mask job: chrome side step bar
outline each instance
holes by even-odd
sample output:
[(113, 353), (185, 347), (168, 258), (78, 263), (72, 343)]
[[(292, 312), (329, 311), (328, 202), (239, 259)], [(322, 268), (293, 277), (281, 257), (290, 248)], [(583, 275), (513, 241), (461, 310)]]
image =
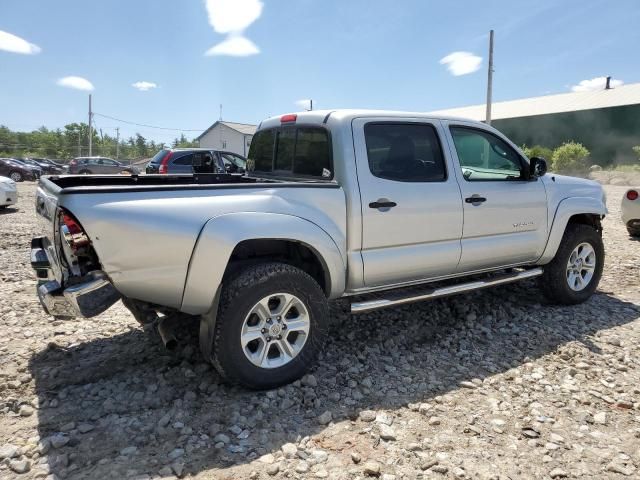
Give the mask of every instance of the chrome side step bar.
[(539, 267), (531, 269), (524, 270), (480, 280), (432, 289), (416, 295), (414, 288), (410, 296), (402, 296), (400, 292), (388, 293), (388, 298), (378, 298), (371, 300), (351, 303), (351, 313), (361, 313), (373, 310), (415, 302), (419, 301), (428, 300), (485, 288), (513, 282), (542, 275), (543, 269)]

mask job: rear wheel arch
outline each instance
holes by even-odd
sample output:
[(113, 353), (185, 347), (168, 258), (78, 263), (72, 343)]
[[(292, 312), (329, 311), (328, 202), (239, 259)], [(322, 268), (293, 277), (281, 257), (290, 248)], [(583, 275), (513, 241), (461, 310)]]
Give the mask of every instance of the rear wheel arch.
[(343, 295), (346, 283), (346, 261), (343, 249), (344, 239), (339, 237), (339, 232), (333, 231), (329, 232), (311, 221), (293, 215), (255, 212), (244, 212), (227, 214), (212, 218), (204, 226), (196, 242), (189, 264), (181, 306), (181, 310), (189, 314), (200, 315), (209, 311), (217, 288), (235, 272), (239, 266), (268, 261), (285, 263), (294, 266), (308, 273), (318, 284), (327, 298), (334, 299)]
[(331, 277), (327, 266), (321, 255), (311, 246), (303, 242), (284, 239), (247, 239), (238, 243), (231, 254), (223, 279), (227, 279), (233, 276), (248, 264), (255, 263), (263, 263), (273, 261), (284, 263), (301, 269), (311, 276), (320, 286), (327, 297), (331, 289)]

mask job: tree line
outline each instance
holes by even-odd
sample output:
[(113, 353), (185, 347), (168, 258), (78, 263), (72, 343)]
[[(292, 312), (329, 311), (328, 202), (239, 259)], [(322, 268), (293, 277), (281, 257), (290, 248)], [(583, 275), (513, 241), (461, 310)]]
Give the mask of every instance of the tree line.
[[(51, 130), (43, 126), (30, 132), (13, 131), (7, 127), (0, 125), (0, 157), (42, 157), (54, 159), (65, 160), (80, 156), (87, 156), (89, 152), (89, 131), (87, 123), (72, 123), (66, 125), (61, 129)], [(118, 142), (116, 137), (96, 130), (92, 130), (92, 154), (102, 156), (127, 160), (133, 160), (151, 157), (164, 147), (184, 148), (198, 146), (197, 140), (188, 140), (183, 133), (168, 144), (147, 139), (138, 133), (128, 138), (121, 138)]]

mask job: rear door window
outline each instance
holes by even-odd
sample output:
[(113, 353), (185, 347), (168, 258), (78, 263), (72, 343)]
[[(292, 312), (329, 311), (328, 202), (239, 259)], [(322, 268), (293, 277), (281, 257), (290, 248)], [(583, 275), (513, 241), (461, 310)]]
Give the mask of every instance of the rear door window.
[(188, 154), (180, 156), (171, 162), (175, 164), (176, 165), (186, 165), (191, 166), (193, 162), (193, 158), (192, 154)]
[(440, 182), (447, 179), (444, 158), (436, 130), (432, 125), (419, 123), (386, 123), (367, 123), (364, 129), (368, 160), (371, 173), (375, 176), (380, 178), (402, 182)]
[(297, 176), (329, 179), (333, 178), (332, 163), (332, 153), (330, 139), (327, 130), (321, 127), (305, 126), (289, 126), (259, 131), (253, 138), (247, 161), (247, 170), (260, 174), (276, 174), (280, 176)]

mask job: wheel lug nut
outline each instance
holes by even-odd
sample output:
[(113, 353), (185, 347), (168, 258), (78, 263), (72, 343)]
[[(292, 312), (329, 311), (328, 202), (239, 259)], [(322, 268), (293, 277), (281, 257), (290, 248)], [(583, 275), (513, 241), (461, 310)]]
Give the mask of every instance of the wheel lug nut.
[(271, 336), (267, 336), (266, 341), (269, 342), (273, 339), (272, 338)]
[(261, 333), (264, 333), (262, 334), (266, 333), (266, 328), (262, 328), (261, 331)]
[(287, 325), (285, 324), (282, 325), (282, 330), (286, 330), (287, 329)]
[(281, 316), (278, 316), (277, 319), (279, 321), (281, 321)]

